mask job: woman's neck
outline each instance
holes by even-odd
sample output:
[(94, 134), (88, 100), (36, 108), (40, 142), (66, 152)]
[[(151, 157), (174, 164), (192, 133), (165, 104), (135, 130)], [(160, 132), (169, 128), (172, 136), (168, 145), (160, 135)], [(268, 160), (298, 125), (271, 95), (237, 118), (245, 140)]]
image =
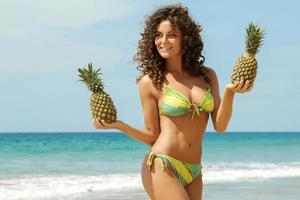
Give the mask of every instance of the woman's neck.
[(183, 74), (184, 72), (182, 64), (182, 57), (180, 56), (174, 56), (172, 57), (167, 59), (166, 62), (166, 71), (172, 73)]

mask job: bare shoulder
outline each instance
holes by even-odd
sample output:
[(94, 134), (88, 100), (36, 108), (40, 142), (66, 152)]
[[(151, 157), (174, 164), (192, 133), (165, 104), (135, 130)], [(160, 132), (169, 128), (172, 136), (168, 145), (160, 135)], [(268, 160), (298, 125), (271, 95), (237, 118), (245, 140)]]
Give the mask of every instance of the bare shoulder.
[(217, 79), (217, 74), (216, 73), (212, 68), (208, 67), (204, 67), (205, 71), (207, 75), (210, 79), (211, 80), (213, 81)]
[(144, 87), (150, 87), (150, 86), (152, 83), (152, 81), (148, 74), (146, 75), (144, 75), (144, 76), (140, 78), (139, 83), (138, 81), (139, 86)]
[(207, 67), (205, 67), (205, 70), (206, 74), (208, 77), (210, 81), (209, 84), (212, 90), (216, 97), (217, 94), (218, 96), (219, 94), (219, 85), (217, 75), (215, 71), (211, 68)]
[(154, 85), (153, 84), (152, 80), (149, 76), (148, 74), (146, 75), (145, 75), (140, 79), (138, 83), (140, 92), (147, 93), (147, 97), (148, 95), (151, 96), (157, 96), (157, 92), (158, 92)]

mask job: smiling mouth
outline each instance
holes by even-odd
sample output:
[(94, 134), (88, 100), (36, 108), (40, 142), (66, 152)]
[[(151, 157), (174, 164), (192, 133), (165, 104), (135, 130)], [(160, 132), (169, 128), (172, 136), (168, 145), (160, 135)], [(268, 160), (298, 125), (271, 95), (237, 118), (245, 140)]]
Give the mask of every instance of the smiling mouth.
[(165, 51), (166, 52), (171, 50), (172, 49), (174, 48), (172, 47), (160, 47), (161, 52), (162, 51)]

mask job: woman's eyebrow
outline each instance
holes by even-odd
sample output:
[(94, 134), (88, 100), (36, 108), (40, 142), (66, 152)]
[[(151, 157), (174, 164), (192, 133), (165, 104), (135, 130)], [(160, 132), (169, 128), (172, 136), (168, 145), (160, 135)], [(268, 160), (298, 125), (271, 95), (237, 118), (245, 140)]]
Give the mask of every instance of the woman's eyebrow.
[[(176, 30), (172, 30), (167, 33), (177, 33)], [(161, 33), (163, 32), (157, 31), (155, 32), (160, 33)]]

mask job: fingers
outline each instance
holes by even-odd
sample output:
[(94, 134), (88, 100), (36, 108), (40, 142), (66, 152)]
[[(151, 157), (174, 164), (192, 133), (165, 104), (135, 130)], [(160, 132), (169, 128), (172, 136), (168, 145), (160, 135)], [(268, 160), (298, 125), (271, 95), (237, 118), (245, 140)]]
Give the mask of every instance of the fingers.
[(110, 125), (104, 121), (105, 120), (103, 120), (98, 121), (104, 126)]
[(248, 92), (250, 92), (252, 89), (254, 85), (253, 81), (250, 85), (250, 86), (247, 91)]
[(236, 91), (239, 85), (239, 82), (235, 82), (233, 85), (233, 90)]
[(100, 129), (106, 128), (103, 126), (105, 126), (104, 122), (105, 124), (104, 120), (100, 120), (100, 121), (97, 119), (93, 118), (93, 124), (95, 128)]
[(244, 81), (243, 79), (241, 80), (240, 81), (233, 84), (232, 87), (232, 91), (239, 93), (245, 93), (251, 91), (251, 88), (252, 90), (254, 84), (252, 84), (254, 83), (248, 80)]
[(105, 120), (103, 120), (93, 119), (93, 124), (96, 129), (110, 129), (114, 128), (114, 123), (112, 123), (110, 124), (105, 122)]
[(236, 89), (236, 91), (241, 91), (244, 84), (244, 80), (242, 79), (243, 80), (239, 80), (241, 81), (237, 83), (239, 83)]
[(236, 82), (233, 84), (229, 84), (229, 89), (234, 92), (240, 92), (242, 85), (243, 87), (243, 82), (245, 81), (242, 80), (238, 82)]
[(242, 89), (242, 90), (244, 93), (247, 92), (251, 91), (253, 87), (254, 83), (250, 81), (247, 80), (246, 83)]

